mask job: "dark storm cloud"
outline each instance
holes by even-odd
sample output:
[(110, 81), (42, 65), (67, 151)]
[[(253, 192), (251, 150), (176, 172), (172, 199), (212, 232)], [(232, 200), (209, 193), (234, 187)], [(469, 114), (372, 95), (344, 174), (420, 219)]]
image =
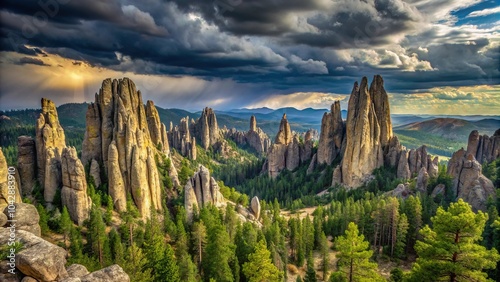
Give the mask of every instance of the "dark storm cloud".
[[(93, 66), (143, 74), (189, 75), (200, 77), (206, 80), (231, 79), (237, 82), (258, 85), (260, 92), (253, 95), (260, 96), (270, 93), (288, 93), (298, 91), (315, 91), (350, 93), (354, 81), (365, 75), (382, 74), (392, 91), (407, 91), (444, 85), (471, 85), (479, 83), (498, 82), (500, 76), (498, 64), (499, 51), (489, 47), (490, 39), (476, 40), (475, 45), (463, 43), (449, 43), (455, 38), (470, 36), (467, 32), (456, 29), (449, 32), (442, 41), (429, 43), (429, 39), (442, 37), (435, 29), (420, 29), (428, 24), (422, 12), (430, 13), (431, 9), (421, 1), (415, 1), (413, 6), (402, 0), (344, 0), (340, 1), (322, 0), (283, 0), (263, 1), (227, 0), (157, 1), (153, 0), (63, 1), (58, 6), (40, 5), (38, 0), (6, 0), (0, 11), (0, 50), (16, 52), (32, 56), (44, 56), (44, 52)], [(417, 48), (424, 43), (431, 45), (426, 52)], [(443, 1), (436, 7), (444, 7), (455, 1)], [(37, 16), (41, 13), (48, 15), (46, 21)], [(41, 3), (60, 3), (50, 0), (42, 0)], [(417, 10), (419, 4), (426, 10)]]
[(30, 64), (42, 66), (50, 66), (50, 64), (48, 64), (44, 63), (41, 59), (27, 57), (23, 57), (22, 59), (21, 57), (17, 63), (17, 64), (22, 65), (26, 64)]

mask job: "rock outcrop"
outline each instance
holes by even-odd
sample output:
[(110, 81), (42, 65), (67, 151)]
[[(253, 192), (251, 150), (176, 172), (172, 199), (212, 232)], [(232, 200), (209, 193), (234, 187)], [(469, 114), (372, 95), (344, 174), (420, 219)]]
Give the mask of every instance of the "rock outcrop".
[[(10, 269), (7, 261), (0, 261), (0, 281), (31, 281), (50, 282), (54, 281), (67, 282), (127, 282), (131, 280), (119, 265), (113, 265), (91, 273), (82, 265), (74, 264), (65, 269), (65, 265), (67, 256), (67, 252), (62, 248), (51, 243), (29, 232), (19, 229), (16, 233), (16, 241), (20, 242), (22, 247), (16, 254), (15, 272), (18, 275), (13, 275), (7, 271)], [(10, 236), (10, 230), (7, 228), (0, 228), (0, 245), (7, 246)]]
[(408, 183), (404, 184), (400, 183), (402, 184), (398, 184), (398, 185), (394, 190), (384, 193), (384, 195), (389, 196), (396, 197), (404, 199), (408, 198), (411, 195), (413, 195)]
[(321, 130), (318, 147), (318, 163), (321, 164), (325, 163), (330, 165), (336, 157), (341, 153), (342, 143), (344, 139), (345, 127), (344, 123), (341, 116), (340, 101), (336, 101), (332, 104), (330, 113), (324, 113), (321, 124)]
[(23, 196), (27, 196), (31, 195), (35, 184), (36, 177), (36, 168), (37, 164), (36, 157), (36, 146), (35, 141), (32, 137), (26, 136), (18, 136), (18, 149), (17, 168), (21, 181), (21, 185), (20, 189)]
[(467, 148), (467, 154), (472, 154), (479, 163), (482, 164), (486, 162), (490, 162), (500, 157), (500, 128), (494, 134), (494, 135), (490, 137), (486, 135), (481, 136), (477, 130), (472, 131), (469, 136)]
[(22, 202), (20, 193), (17, 182), (15, 179), (15, 171), (9, 170), (6, 159), (5, 158), (2, 150), (0, 147), (0, 209), (2, 209), (13, 202), (17, 203)]
[(251, 202), (250, 206), (252, 211), (254, 215), (257, 220), (260, 218), (261, 208), (259, 198), (256, 196), (254, 196), (251, 201)]
[(91, 273), (80, 278), (80, 282), (129, 282), (130, 278), (129, 277), (120, 266), (115, 264), (97, 271)]
[(301, 152), (304, 152), (303, 157), (306, 157), (305, 152), (310, 150), (312, 153), (312, 143), (310, 139), (305, 143), (301, 143), (297, 134), (292, 134), (286, 115), (284, 114), (280, 124), (280, 127), (274, 143), (271, 147), (267, 155), (267, 160), (263, 167), (267, 167), (268, 174), (273, 178), (276, 178), (283, 169), (292, 170), (296, 169), (300, 165), (301, 161), (308, 161), (311, 157), (311, 153), (308, 153), (307, 159), (301, 159)]
[(203, 109), (201, 116), (198, 120), (193, 126), (194, 136), (200, 140), (201, 140), (201, 147), (206, 150), (215, 145), (219, 140), (220, 142), (221, 137), (215, 113), (212, 109), (207, 107), (208, 108)]
[(462, 198), (472, 206), (475, 211), (480, 210), (485, 211), (488, 198), (491, 197), (496, 198), (496, 192), (492, 182), (482, 174), (482, 165), (477, 161), (472, 153), (467, 154), (467, 153), (463, 148), (454, 153), (448, 164), (448, 174), (454, 177), (452, 190), (453, 194), (456, 198)]
[[(14, 204), (14, 209), (9, 209), (7, 208), (3, 209), (3, 214), (9, 219), (16, 220), (15, 225), (17, 230), (23, 230), (31, 233), (38, 236), (41, 236), (41, 229), (39, 225), (39, 220), (40, 218), (37, 209), (33, 205), (25, 203), (19, 202)], [(12, 212), (13, 217), (10, 216)], [(10, 224), (6, 225), (10, 227)]]
[[(381, 167), (384, 163), (383, 149), (382, 144), (387, 144), (389, 140), (382, 140), (382, 137), (386, 138), (390, 138), (393, 136), (381, 135), (382, 128), (386, 129), (389, 125), (383, 125), (379, 122), (391, 118), (380, 118), (384, 114), (389, 114), (384, 108), (380, 108), (381, 105), (376, 105), (375, 100), (380, 101), (388, 98), (375, 98), (368, 90), (368, 80), (364, 76), (360, 85), (356, 82), (352, 91), (348, 106), (348, 114), (346, 124), (346, 145), (344, 154), (341, 165), (341, 181), (345, 186), (354, 188), (360, 186), (372, 172), (376, 168)], [(384, 87), (377, 77), (373, 80), (378, 82), (377, 87)], [(385, 91), (380, 91), (378, 89), (376, 93), (385, 93)], [(373, 91), (376, 87), (370, 87)]]
[(341, 117), (340, 102), (335, 102), (332, 106), (332, 111), (323, 116), (322, 127), (318, 149), (318, 163), (324, 163), (331, 164), (339, 154), (342, 158), (341, 163), (334, 171), (332, 184), (340, 184), (351, 188), (355, 188), (370, 180), (372, 171), (377, 168), (385, 165), (396, 168), (398, 178), (407, 179), (418, 174), (421, 169), (425, 168), (430, 177), (436, 177), (438, 173), (438, 159), (428, 156), (425, 145), (417, 149), (408, 150), (400, 144), (399, 139), (393, 134), (388, 96), (384, 88), (382, 76), (376, 75), (368, 89), (368, 81), (366, 77), (362, 79), (361, 84), (355, 83), (349, 100), (347, 120), (343, 123)]
[(62, 204), (68, 208), (68, 211), (72, 220), (79, 225), (82, 225), (89, 215), (90, 205), (90, 201), (87, 195), (87, 184), (84, 167), (80, 160), (79, 161), (75, 147), (63, 148), (62, 158), (62, 180), (63, 186), (61, 194)]
[[(57, 281), (68, 277), (68, 274), (65, 268), (67, 253), (64, 249), (42, 239), (29, 232), (22, 230), (16, 230), (16, 240), (20, 242), (23, 247), (16, 255), (16, 268), (25, 275), (34, 278), (38, 281)], [(0, 228), (0, 245), (6, 246), (10, 237), (10, 232), (8, 228)]]
[[(136, 90), (135, 84), (128, 78), (118, 80), (107, 79), (103, 81), (101, 89), (95, 97), (95, 102), (88, 107), (86, 132), (82, 150), (82, 160), (84, 164), (95, 160), (103, 164), (105, 171), (109, 177), (109, 190), (115, 204), (116, 209), (120, 211), (126, 209), (125, 200), (129, 194), (142, 215), (148, 218), (151, 208), (161, 211), (161, 188), (154, 155), (162, 153), (157, 147), (160, 141), (164, 152), (167, 142), (162, 141), (165, 134), (161, 131), (162, 126), (158, 125), (157, 114), (153, 104), (149, 102), (149, 121), (140, 91)], [(150, 132), (150, 126), (155, 132), (156, 144)], [(159, 133), (155, 131), (160, 127)]]
[(225, 127), (222, 131), (224, 137), (233, 141), (239, 145), (247, 145), (254, 150), (259, 154), (265, 154), (268, 152), (271, 142), (269, 138), (265, 132), (257, 126), (257, 122), (255, 116), (251, 116), (250, 121), (250, 129), (246, 132), (237, 131), (236, 129), (227, 130)]
[(170, 148), (168, 140), (166, 128), (165, 124), (161, 123), (159, 115), (157, 110), (153, 102), (149, 100), (146, 105), (146, 114), (147, 122), (152, 142), (160, 150), (165, 154), (168, 155), (170, 154)]
[(191, 221), (194, 210), (198, 210), (200, 208), (211, 204), (217, 207), (225, 206), (225, 200), (220, 191), (218, 184), (214, 178), (210, 176), (209, 170), (205, 166), (200, 165), (199, 169), (194, 174), (187, 182), (185, 186), (185, 207), (187, 214), (187, 216)]
[(41, 102), (42, 110), (36, 124), (36, 143), (38, 178), (39, 182), (44, 186), (44, 198), (48, 206), (50, 207), (57, 191), (61, 186), (61, 160), (60, 158), (62, 151), (66, 146), (64, 131), (59, 122), (57, 110), (55, 104), (48, 99), (42, 98)]
[(427, 187), (429, 180), (429, 175), (425, 167), (422, 167), (419, 172), (419, 173), (417, 177), (416, 190), (424, 194), (427, 194)]
[(194, 137), (191, 137), (189, 117), (185, 117), (180, 120), (180, 124), (174, 127), (171, 123), (171, 130), (167, 134), (170, 145), (174, 148), (179, 151), (181, 155), (188, 158), (192, 160), (196, 160), (196, 153), (197, 155), (196, 146), (196, 141)]

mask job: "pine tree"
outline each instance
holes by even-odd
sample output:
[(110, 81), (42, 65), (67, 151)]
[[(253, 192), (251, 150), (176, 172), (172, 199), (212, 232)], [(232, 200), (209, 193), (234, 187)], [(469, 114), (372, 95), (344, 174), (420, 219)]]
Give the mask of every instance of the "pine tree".
[(457, 203), (452, 203), (446, 211), (441, 207), (438, 208), (436, 215), (432, 218), (433, 228), (426, 226), (420, 232), (423, 238), (421, 241), (417, 241), (415, 248), (419, 257), (413, 267), (410, 281), (439, 281), (444, 280), (452, 282), (459, 281), (487, 281), (487, 274), (481, 271), (484, 269), (490, 269), (496, 267), (496, 262), (500, 260), (500, 256), (495, 249), (489, 250), (476, 243), (481, 240), (481, 236), (487, 219), (487, 215), (480, 211), (477, 214), (473, 212), (470, 205), (461, 199)]
[(360, 281), (366, 281), (371, 279), (371, 281), (377, 281), (381, 279), (379, 275), (376, 273), (377, 265), (369, 261), (374, 251), (369, 250), (369, 243), (364, 240), (364, 236), (359, 234), (358, 228), (356, 224), (352, 222), (350, 222), (344, 236), (338, 236), (335, 242), (335, 246), (339, 253), (337, 256), (339, 259), (338, 264), (338, 268), (340, 271), (345, 273), (349, 282)]
[(405, 256), (405, 250), (406, 246), (408, 229), (409, 227), (407, 218), (405, 214), (401, 214), (398, 224), (397, 231), (396, 241), (395, 245), (394, 256), (398, 258), (404, 258)]
[(306, 277), (305, 275), (304, 282), (317, 282), (316, 276), (316, 272), (314, 268), (314, 262), (312, 256), (312, 255), (308, 258), (307, 262)]
[(403, 211), (406, 215), (409, 223), (408, 234), (407, 251), (413, 251), (414, 246), (417, 239), (419, 235), (419, 231), (422, 226), (422, 205), (419, 197), (410, 196), (406, 199)]
[(40, 204), (39, 203), (36, 207), (37, 210), (39, 215), (39, 223), (41, 230), (42, 235), (47, 235), (50, 230), (48, 224), (48, 217), (49, 219), (46, 209)]
[(104, 266), (105, 257), (109, 254), (105, 254), (105, 250), (104, 246), (107, 239), (106, 233), (105, 226), (100, 208), (94, 205), (91, 209), (90, 216), (88, 223), (88, 235), (87, 237), (90, 248), (97, 257), (101, 267)]
[(319, 240), (321, 255), (321, 269), (323, 273), (323, 281), (327, 281), (326, 280), (328, 276), (328, 270), (330, 261), (329, 256), (329, 251), (330, 249), (328, 245), (328, 241), (324, 232), (321, 232), (320, 238)]
[(172, 247), (167, 243), (163, 253), (161, 259), (157, 259), (159, 267), (155, 276), (156, 277), (155, 281), (176, 282), (181, 281), (179, 274), (179, 268), (176, 263), (176, 259)]
[(203, 258), (203, 254), (206, 243), (206, 228), (203, 222), (195, 222), (193, 225), (193, 230), (191, 234), (192, 234), (193, 246), (195, 252), (194, 257), (196, 258), (196, 262), (198, 269), (201, 269), (201, 263)]
[(266, 246), (266, 242), (262, 240), (257, 243), (255, 247), (255, 251), (248, 257), (249, 261), (243, 264), (243, 272), (246, 277), (248, 282), (273, 281), (282, 281), (282, 273), (278, 269), (272, 262), (270, 258), (270, 253)]
[(147, 282), (152, 281), (151, 269), (146, 266), (147, 260), (142, 252), (142, 250), (133, 243), (127, 250), (127, 258), (123, 266), (124, 271), (129, 275), (130, 281), (139, 282)]
[(124, 261), (125, 257), (125, 253), (124, 249), (120, 236), (116, 230), (112, 229), (109, 234), (109, 238), (112, 257), (113, 261), (117, 264), (122, 265)]
[(233, 246), (225, 229), (222, 225), (218, 224), (209, 229), (208, 234), (208, 241), (202, 263), (205, 277), (209, 279), (212, 278), (219, 282), (233, 282), (234, 280), (229, 263), (230, 259), (233, 254)]
[(68, 239), (71, 231), (71, 229), (73, 226), (69, 213), (66, 206), (64, 206), (62, 210), (62, 213), (60, 219), (60, 224), (61, 230), (64, 236), (64, 245), (66, 249)]

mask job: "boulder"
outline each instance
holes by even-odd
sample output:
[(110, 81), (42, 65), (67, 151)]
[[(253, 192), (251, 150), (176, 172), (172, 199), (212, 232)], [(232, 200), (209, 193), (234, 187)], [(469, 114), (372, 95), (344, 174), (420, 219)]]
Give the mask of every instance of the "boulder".
[[(40, 281), (52, 281), (61, 280), (68, 277), (68, 274), (64, 266), (66, 262), (67, 253), (64, 249), (42, 239), (29, 232), (22, 230), (16, 230), (16, 239), (21, 243), (23, 247), (16, 255), (16, 268), (25, 275), (32, 277)], [(0, 245), (6, 245), (8, 241), (10, 231), (6, 228), (0, 230)]]
[(87, 275), (80, 278), (81, 282), (129, 282), (130, 278), (119, 265), (116, 264), (91, 273)]
[(0, 209), (2, 209), (12, 202), (16, 202), (17, 203), (22, 202), (20, 193), (17, 182), (15, 178), (15, 170), (9, 169), (8, 165), (3, 153), (2, 149), (0, 147)]
[(78, 264), (73, 264), (66, 269), (69, 277), (74, 277), (79, 278), (89, 274), (89, 272), (85, 266)]
[(254, 196), (251, 201), (251, 208), (256, 219), (258, 220), (260, 217), (261, 208), (259, 198), (256, 196)]
[(439, 195), (443, 195), (443, 197), (446, 193), (446, 186), (443, 184), (438, 184), (433, 190), (431, 196), (434, 198)]
[[(20, 202), (14, 204), (15, 209), (10, 210), (6, 207), (3, 211), (4, 215), (9, 219), (13, 219), (18, 220), (15, 222), (16, 226), (16, 230), (22, 230), (30, 232), (37, 236), (41, 236), (41, 230), (39, 224), (39, 220), (40, 218), (37, 210), (34, 205), (29, 204)], [(10, 218), (11, 211), (16, 211), (13, 212), (14, 218)]]
[(398, 186), (393, 190), (385, 193), (384, 195), (389, 196), (405, 199), (409, 197), (409, 196), (413, 194), (410, 188), (408, 183), (404, 184), (398, 184)]

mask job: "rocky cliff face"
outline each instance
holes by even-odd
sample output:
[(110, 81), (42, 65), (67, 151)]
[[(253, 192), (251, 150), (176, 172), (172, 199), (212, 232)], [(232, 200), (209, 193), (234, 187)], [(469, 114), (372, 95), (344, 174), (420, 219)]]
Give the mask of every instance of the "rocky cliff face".
[[(141, 93), (136, 88), (135, 84), (128, 78), (117, 80), (107, 79), (103, 81), (101, 89), (95, 98), (95, 102), (89, 106), (87, 114), (87, 126), (82, 151), (82, 160), (84, 164), (95, 160), (102, 163), (109, 177), (109, 190), (118, 211), (126, 208), (124, 201), (129, 194), (142, 215), (148, 217), (151, 209), (162, 210), (160, 184), (154, 155), (160, 152), (156, 148), (160, 143), (163, 151), (167, 149), (167, 143), (159, 119), (153, 103), (149, 102), (148, 112), (144, 106)], [(150, 128), (155, 132), (150, 134)]]
[(492, 182), (482, 174), (482, 167), (476, 156), (480, 158), (484, 161), (491, 161), (499, 157), (495, 148), (498, 141), (500, 130), (497, 130), (491, 138), (487, 136), (479, 136), (477, 131), (472, 131), (469, 138), (467, 150), (461, 149), (454, 153), (448, 164), (447, 173), (453, 177), (453, 185), (452, 189), (453, 195), (466, 201), (471, 204), (474, 210), (486, 210), (487, 201), (490, 196), (496, 198), (496, 193), (495, 188)]
[(191, 137), (189, 117), (185, 117), (180, 120), (180, 124), (174, 127), (171, 124), (171, 129), (168, 133), (168, 139), (172, 147), (179, 151), (181, 155), (186, 157), (192, 160), (196, 160), (196, 141), (194, 137)]
[(354, 189), (369, 180), (373, 170), (384, 165), (397, 168), (397, 178), (408, 179), (417, 175), (423, 167), (430, 178), (438, 175), (438, 159), (428, 156), (425, 145), (417, 149), (408, 150), (401, 145), (397, 137), (393, 135), (388, 96), (384, 88), (382, 77), (376, 75), (368, 89), (368, 81), (366, 77), (362, 79), (361, 84), (355, 83), (348, 104), (348, 115), (345, 124), (341, 118), (340, 102), (335, 102), (332, 106), (331, 113), (327, 113), (323, 117), (317, 156), (318, 163), (324, 163), (331, 164), (339, 154), (342, 158), (341, 163), (334, 171), (333, 184), (340, 184)]
[(159, 115), (157, 110), (153, 102), (149, 100), (146, 105), (146, 115), (148, 127), (153, 144), (166, 155), (170, 155), (170, 148), (168, 140), (166, 128), (165, 124), (161, 123)]
[(87, 184), (85, 174), (84, 166), (78, 158), (76, 150), (73, 146), (68, 148), (64, 148), (62, 154), (62, 181), (63, 185), (61, 194), (62, 204), (68, 208), (68, 211), (72, 220), (79, 225), (82, 225), (89, 215), (90, 205), (90, 200), (87, 194)]
[[(387, 125), (381, 125), (379, 121), (379, 116), (383, 114), (378, 112), (382, 109), (376, 108), (373, 100), (373, 96), (368, 90), (368, 81), (365, 76), (359, 85), (355, 83), (348, 105), (348, 113), (346, 125), (346, 145), (341, 167), (341, 183), (348, 187), (358, 187), (364, 182), (374, 169), (383, 165), (383, 152), (381, 136), (381, 127), (387, 127)], [(380, 91), (380, 93), (385, 93), (385, 91)]]
[(321, 130), (318, 147), (318, 158), (317, 160), (319, 164), (331, 164), (336, 157), (341, 153), (341, 149), (345, 131), (344, 123), (341, 116), (340, 101), (336, 101), (331, 107), (331, 113), (325, 113), (322, 119)]
[(250, 127), (248, 131), (244, 132), (238, 131), (235, 129), (228, 130), (225, 126), (222, 130), (222, 134), (224, 137), (233, 141), (239, 145), (247, 145), (257, 152), (259, 154), (266, 154), (269, 150), (271, 143), (270, 139), (267, 135), (262, 129), (257, 126), (257, 122), (255, 116), (251, 116), (250, 121)]
[(219, 187), (217, 183), (214, 178), (210, 176), (210, 171), (205, 167), (200, 165), (199, 170), (195, 172), (193, 177), (189, 179), (185, 187), (185, 207), (187, 214), (188, 219), (191, 220), (193, 215), (194, 210), (198, 210), (200, 208), (211, 204), (219, 207), (225, 204), (225, 200), (220, 192)]
[(301, 142), (298, 134), (292, 134), (292, 133), (286, 114), (284, 114), (281, 121), (279, 130), (274, 143), (271, 147), (267, 155), (267, 159), (264, 165), (264, 168), (272, 178), (276, 178), (283, 169), (292, 170), (296, 169), (302, 162), (309, 161), (312, 157), (312, 149), (313, 143), (311, 130), (308, 135), (307, 133), (304, 142)]
[(201, 116), (196, 123), (193, 124), (194, 136), (201, 140), (201, 147), (206, 150), (211, 147), (215, 145), (216, 143), (220, 141), (221, 137), (218, 126), (216, 116), (214, 112), (211, 108), (205, 108), (202, 112)]
[(467, 150), (467, 154), (472, 154), (479, 163), (482, 164), (485, 162), (490, 162), (500, 157), (500, 128), (494, 134), (494, 135), (490, 137), (486, 135), (481, 136), (477, 130), (472, 131), (469, 136)]
[(54, 199), (56, 192), (61, 186), (61, 159), (60, 159), (62, 151), (66, 146), (64, 131), (59, 122), (56, 107), (54, 103), (48, 99), (42, 98), (41, 102), (42, 110), (36, 124), (36, 143), (38, 178), (39, 182), (44, 186), (44, 196), (46, 203), (50, 206)]
[(36, 174), (36, 168), (37, 164), (36, 157), (36, 146), (35, 141), (32, 137), (26, 136), (18, 136), (18, 152), (17, 167), (21, 182), (21, 193), (25, 196), (29, 196), (32, 192), (35, 184)]

